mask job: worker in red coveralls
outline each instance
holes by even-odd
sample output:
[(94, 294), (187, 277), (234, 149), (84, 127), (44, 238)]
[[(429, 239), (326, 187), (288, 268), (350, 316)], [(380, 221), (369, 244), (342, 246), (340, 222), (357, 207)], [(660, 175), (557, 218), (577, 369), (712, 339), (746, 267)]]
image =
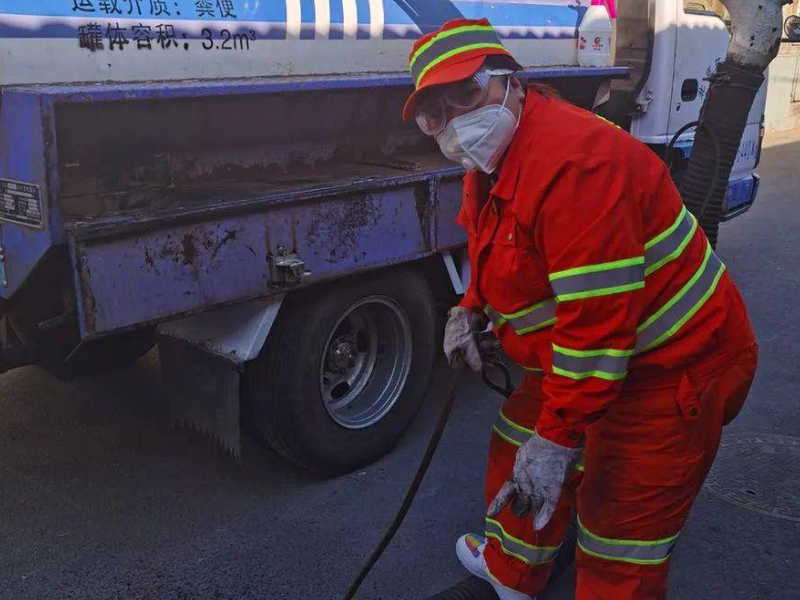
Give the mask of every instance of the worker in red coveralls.
[(617, 127), (534, 86), (526, 90), (513, 73), (520, 68), (487, 20), (459, 19), (417, 40), (409, 61), (416, 88), (403, 112), (436, 140), (443, 154), (467, 168), (459, 223), (467, 230), (472, 282), (460, 305), (451, 309), (445, 332), (445, 352), (450, 359), (459, 354), (474, 371), (483, 367), (475, 335), (490, 322), (507, 355), (528, 372), (503, 407), (493, 428), (485, 489), (487, 508), (484, 536), (467, 534), (457, 541), (457, 555), (469, 572), (490, 582), (502, 600), (530, 599), (544, 588), (574, 509), (577, 513), (577, 600), (664, 599), (670, 558), (692, 504), (714, 459), (723, 426), (733, 419), (743, 405), (756, 369), (757, 347), (742, 297), (693, 216), (684, 207), (666, 166), (648, 148)]

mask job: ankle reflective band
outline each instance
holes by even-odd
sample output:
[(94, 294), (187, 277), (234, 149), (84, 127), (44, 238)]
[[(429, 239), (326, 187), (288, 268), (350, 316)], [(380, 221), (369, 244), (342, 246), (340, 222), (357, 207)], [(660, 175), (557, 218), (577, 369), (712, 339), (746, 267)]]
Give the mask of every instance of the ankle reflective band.
[(679, 533), (667, 538), (651, 541), (614, 539), (602, 537), (592, 533), (578, 520), (578, 547), (588, 555), (607, 560), (643, 565), (656, 565), (661, 564), (668, 560), (677, 541)]
[(644, 279), (644, 255), (627, 259), (575, 268), (549, 274), (549, 279), (557, 301), (562, 302), (580, 299), (614, 294), (643, 288), (645, 284)]
[(676, 221), (666, 230), (645, 244), (645, 261), (646, 265), (645, 276), (649, 275), (668, 263), (680, 256), (694, 235), (697, 228), (697, 220), (684, 206)]
[(574, 379), (582, 379), (590, 377), (596, 377), (608, 380), (616, 380), (623, 379), (627, 374), (627, 367), (630, 357), (634, 354), (633, 350), (600, 349), (594, 350), (573, 350), (553, 344), (553, 372), (560, 375)]
[(502, 410), (500, 410), (496, 421), (493, 427), (493, 431), (502, 439), (511, 444), (518, 447), (525, 443), (533, 435), (533, 430), (524, 427), (513, 422), (504, 415)]
[(492, 48), (505, 50), (498, 35), (493, 27), (480, 25), (470, 25), (446, 30), (439, 33), (431, 40), (419, 48), (411, 58), (409, 68), (415, 83), (418, 86), (422, 78), (430, 69), (443, 61), (468, 51), (485, 48)]
[(636, 345), (637, 353), (643, 353), (659, 345), (672, 336), (702, 307), (715, 290), (724, 271), (725, 267), (707, 243), (706, 252), (702, 264), (689, 281), (663, 306), (637, 329), (638, 336)]
[(498, 541), (504, 553), (530, 565), (536, 565), (550, 562), (556, 558), (559, 550), (559, 546), (535, 546), (528, 544), (517, 538), (505, 532), (501, 523), (493, 519), (486, 517), (486, 525), (485, 534), (487, 538), (492, 538)]

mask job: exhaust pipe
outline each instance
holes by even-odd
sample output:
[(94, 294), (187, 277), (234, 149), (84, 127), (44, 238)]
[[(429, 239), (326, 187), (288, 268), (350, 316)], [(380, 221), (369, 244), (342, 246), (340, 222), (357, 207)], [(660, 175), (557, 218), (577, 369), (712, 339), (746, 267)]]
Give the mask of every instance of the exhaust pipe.
[(696, 216), (712, 245), (716, 245), (722, 208), (732, 168), (739, 149), (749, 113), (758, 92), (765, 79), (764, 71), (777, 54), (780, 42), (782, 22), (782, 6), (792, 0), (722, 0), (731, 15), (732, 35), (726, 58), (710, 78), (711, 84), (702, 108), (691, 158), (681, 184), (681, 194), (688, 209)]

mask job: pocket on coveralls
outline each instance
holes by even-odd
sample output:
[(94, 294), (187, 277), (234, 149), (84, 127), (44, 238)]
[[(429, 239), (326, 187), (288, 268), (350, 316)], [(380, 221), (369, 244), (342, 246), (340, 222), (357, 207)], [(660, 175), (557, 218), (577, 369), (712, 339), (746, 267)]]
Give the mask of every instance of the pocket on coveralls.
[(719, 387), (719, 392), (724, 399), (724, 408), (723, 425), (727, 425), (734, 420), (741, 410), (747, 398), (757, 370), (758, 354), (758, 344), (753, 344), (732, 362), (722, 375)]

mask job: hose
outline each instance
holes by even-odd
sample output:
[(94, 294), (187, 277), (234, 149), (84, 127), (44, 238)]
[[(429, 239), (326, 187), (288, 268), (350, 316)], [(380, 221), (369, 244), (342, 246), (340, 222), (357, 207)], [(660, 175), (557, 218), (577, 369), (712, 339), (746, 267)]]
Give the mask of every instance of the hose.
[[(712, 246), (716, 245), (723, 204), (731, 171), (738, 152), (750, 109), (765, 77), (761, 69), (740, 65), (729, 58), (719, 64), (715, 74), (710, 78), (711, 82), (700, 116), (700, 123), (687, 169), (681, 180), (681, 194), (687, 207), (698, 219)], [(713, 183), (709, 190), (709, 178)]]
[(352, 600), (363, 582), (380, 557), (388, 546), (409, 511), (438, 446), (455, 402), (457, 388), (465, 365), (459, 356), (455, 355), (455, 363), (449, 385), (445, 404), (439, 416), (434, 430), (415, 476), (393, 521), (351, 585), (344, 600)]
[[(457, 390), (464, 368), (463, 360), (459, 355), (455, 355), (452, 375), (448, 387), (447, 398), (415, 476), (393, 521), (351, 585), (344, 600), (352, 600), (363, 582), (391, 541), (408, 513), (439, 444), (454, 404)], [(481, 377), (487, 386), (506, 398), (514, 391), (508, 368), (498, 360), (485, 359)], [(467, 580), (452, 590), (445, 598), (470, 600), (480, 598), (475, 591), (487, 589), (482, 581)], [(503, 377), (503, 386), (496, 384), (489, 376), (487, 367), (492, 367), (499, 371)]]
[(664, 153), (663, 159), (671, 170), (672, 166), (672, 151), (679, 138), (684, 132), (693, 127), (701, 128), (706, 130), (712, 141), (714, 156), (712, 181), (705, 198), (698, 212), (695, 216), (701, 221), (710, 202), (719, 179), (719, 169), (721, 149), (718, 137), (710, 127), (698, 120), (686, 124), (676, 132), (667, 146)]

